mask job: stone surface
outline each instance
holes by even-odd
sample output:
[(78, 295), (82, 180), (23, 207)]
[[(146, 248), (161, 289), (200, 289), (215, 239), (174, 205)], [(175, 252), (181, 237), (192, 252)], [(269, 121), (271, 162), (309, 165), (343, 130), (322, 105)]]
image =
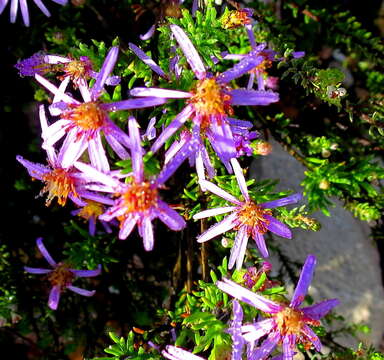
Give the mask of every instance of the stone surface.
[[(373, 329), (369, 335), (360, 335), (361, 339), (376, 346), (380, 345), (384, 331), (384, 290), (382, 286), (381, 274), (378, 251), (369, 236), (370, 230), (367, 224), (355, 218), (335, 199), (336, 206), (331, 209), (331, 217), (327, 217), (320, 213), (312, 215), (322, 223), (322, 229), (318, 232), (306, 231), (301, 229), (293, 230), (294, 235), (291, 240), (275, 237), (276, 242), (285, 255), (295, 261), (303, 263), (308, 254), (315, 254), (318, 260), (315, 276), (310, 291), (316, 302), (330, 298), (338, 298), (342, 304), (337, 308), (337, 312), (344, 316), (348, 321), (367, 324)], [(251, 164), (250, 175), (258, 180), (269, 178), (281, 180), (276, 189), (281, 190), (291, 189), (302, 192), (300, 184), (304, 178), (304, 167), (295, 159), (284, 151), (278, 143), (273, 142), (273, 151), (271, 155), (256, 160)], [(354, 345), (353, 339), (343, 338), (339, 341), (346, 345)], [(271, 262), (276, 263), (278, 259), (272, 255)]]

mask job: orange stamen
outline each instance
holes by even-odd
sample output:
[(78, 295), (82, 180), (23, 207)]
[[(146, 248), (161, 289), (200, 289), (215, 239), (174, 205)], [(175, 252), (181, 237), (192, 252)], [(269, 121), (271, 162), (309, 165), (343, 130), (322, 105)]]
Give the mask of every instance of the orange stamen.
[(60, 168), (55, 168), (49, 173), (43, 175), (43, 181), (46, 183), (40, 194), (41, 195), (48, 192), (46, 202), (46, 206), (49, 206), (54, 198), (57, 197), (57, 201), (59, 205), (64, 206), (66, 202), (68, 196), (71, 192), (75, 197), (78, 197), (75, 186), (75, 179), (72, 177), (70, 172), (64, 169)]
[(237, 212), (238, 218), (240, 225), (246, 225), (251, 228), (256, 227), (259, 233), (264, 234), (268, 231), (267, 227), (269, 224), (269, 220), (265, 219), (265, 215), (272, 215), (272, 211), (268, 209), (265, 209), (251, 201), (247, 201)]
[(104, 213), (104, 207), (102, 204), (92, 200), (86, 200), (87, 205), (81, 208), (80, 212), (76, 215), (83, 218), (88, 221), (91, 217), (95, 217), (96, 218), (100, 215)]
[(62, 288), (66, 286), (66, 285), (70, 285), (75, 277), (75, 275), (69, 270), (67, 265), (61, 263), (48, 275), (48, 279), (53, 287), (58, 285)]
[(212, 116), (220, 119), (226, 114), (233, 115), (233, 110), (229, 104), (231, 97), (222, 90), (228, 90), (230, 89), (219, 84), (218, 84), (215, 78), (205, 78), (207, 79), (198, 80), (195, 89), (191, 92), (194, 94), (189, 101), (193, 104), (197, 114), (201, 117), (201, 127), (204, 129), (210, 125), (210, 119)]
[(144, 212), (148, 211), (152, 207), (156, 207), (158, 198), (158, 193), (157, 188), (153, 187), (151, 183), (147, 182), (143, 182), (138, 184), (133, 182), (126, 191), (121, 195), (122, 205), (126, 210), (126, 215), (132, 212)]

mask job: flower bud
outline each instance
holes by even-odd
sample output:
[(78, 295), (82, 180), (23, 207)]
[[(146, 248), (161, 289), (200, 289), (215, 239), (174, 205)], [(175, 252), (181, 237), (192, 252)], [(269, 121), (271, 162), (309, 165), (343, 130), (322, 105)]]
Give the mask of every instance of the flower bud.
[(251, 146), (254, 150), (254, 154), (258, 155), (262, 155), (264, 156), (269, 155), (272, 151), (272, 145), (266, 141), (262, 140), (255, 140), (251, 145)]
[(324, 190), (328, 190), (330, 187), (330, 182), (326, 179), (324, 179), (320, 181), (319, 185), (319, 189)]

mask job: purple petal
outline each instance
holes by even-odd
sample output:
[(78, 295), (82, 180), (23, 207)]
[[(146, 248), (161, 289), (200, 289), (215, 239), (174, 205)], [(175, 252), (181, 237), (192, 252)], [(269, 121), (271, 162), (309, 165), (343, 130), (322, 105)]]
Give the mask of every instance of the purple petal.
[(130, 94), (131, 96), (146, 97), (167, 98), (174, 99), (189, 98), (193, 95), (191, 93), (182, 91), (169, 89), (155, 88), (138, 87), (131, 90), (130, 89)]
[(201, 183), (204, 187), (206, 189), (216, 195), (224, 199), (237, 205), (242, 205), (243, 203), (237, 199), (235, 197), (211, 182), (206, 180), (202, 180)]
[(33, 178), (41, 180), (43, 175), (48, 173), (52, 170), (41, 164), (39, 164), (33, 163), (25, 159), (21, 156), (17, 154), (16, 159), (16, 160), (20, 162), (27, 170), (30, 176)]
[(309, 255), (306, 260), (302, 269), (299, 280), (296, 286), (290, 305), (291, 307), (296, 308), (302, 303), (306, 295), (312, 279), (316, 264), (316, 257), (313, 255)]
[(244, 226), (241, 226), (236, 235), (234, 244), (231, 250), (230, 255), (228, 266), (229, 270), (230, 268), (231, 270), (236, 262), (236, 270), (240, 270), (242, 266), (247, 246), (249, 236)]
[(128, 124), (129, 132), (131, 143), (131, 150), (132, 168), (136, 183), (140, 183), (143, 181), (144, 175), (143, 154), (143, 150), (141, 146), (141, 139), (139, 131), (139, 125), (134, 117), (130, 116), (128, 120)]
[(248, 129), (253, 127), (253, 123), (249, 121), (241, 120), (233, 118), (228, 118), (227, 116), (227, 120), (231, 127), (232, 126), (240, 127)]
[(72, 166), (77, 161), (87, 148), (88, 144), (88, 138), (86, 134), (81, 134), (79, 137), (78, 128), (74, 128), (68, 132), (60, 151), (58, 155), (58, 161), (62, 167), (66, 169)]
[(105, 138), (108, 143), (116, 154), (123, 160), (128, 159), (130, 156), (126, 149), (125, 149), (121, 143), (114, 135), (107, 133), (105, 134)]
[(159, 136), (154, 143), (151, 148), (151, 152), (156, 152), (167, 140), (169, 138), (188, 120), (194, 111), (193, 106), (189, 105), (184, 108), (166, 128)]
[(139, 226), (141, 234), (142, 234), (143, 240), (144, 249), (147, 251), (151, 251), (153, 249), (154, 243), (154, 239), (153, 228), (152, 224), (151, 219), (149, 216), (145, 216), (142, 220), (141, 224)]
[(265, 241), (263, 234), (259, 233), (255, 227), (252, 232), (252, 236), (256, 243), (258, 249), (261, 255), (265, 258), (269, 257), (268, 249), (267, 249)]
[(118, 180), (107, 174), (105, 174), (99, 171), (93, 167), (87, 164), (78, 161), (74, 163), (74, 166), (82, 172), (88, 180), (90, 182), (94, 181), (95, 182), (101, 183), (105, 185), (110, 188), (112, 192), (113, 191), (120, 186), (120, 184)]
[(158, 203), (157, 212), (159, 219), (171, 229), (175, 231), (179, 231), (183, 229), (186, 225), (185, 221), (176, 211), (169, 207), (169, 205), (160, 200)]
[(174, 157), (165, 165), (160, 173), (157, 178), (157, 184), (162, 185), (168, 180), (184, 161), (186, 159), (194, 152), (196, 152), (197, 142), (192, 140), (184, 145), (182, 147)]
[(232, 353), (231, 360), (242, 360), (242, 355), (244, 344), (244, 340), (241, 333), (241, 328), (243, 317), (243, 311), (241, 305), (235, 300), (233, 300), (233, 318), (231, 327), (228, 331), (232, 337)]
[(239, 162), (234, 157), (231, 161), (232, 167), (235, 175), (241, 192), (243, 196), (246, 201), (249, 201), (250, 199), (247, 187), (242, 168), (241, 169)]
[(280, 199), (270, 201), (260, 204), (263, 208), (271, 209), (274, 208), (287, 205), (289, 204), (296, 203), (302, 199), (302, 195), (301, 193), (297, 193)]
[(313, 305), (308, 307), (301, 308), (301, 309), (306, 317), (308, 317), (313, 320), (319, 320), (323, 317), (336, 306), (340, 304), (340, 301), (337, 299), (329, 299)]
[(60, 285), (57, 285), (53, 286), (50, 292), (48, 301), (48, 305), (52, 310), (56, 310), (58, 306), (60, 298), (61, 288), (60, 290)]
[(224, 214), (235, 210), (238, 207), (230, 206), (226, 206), (228, 207), (224, 207), (214, 208), (202, 211), (194, 215), (193, 218), (195, 220), (203, 219), (204, 218), (211, 217)]
[(320, 352), (322, 347), (322, 345), (319, 338), (318, 337), (308, 325), (304, 325), (301, 330), (301, 331), (308, 339), (314, 346), (317, 351)]
[(139, 58), (142, 61), (154, 71), (163, 78), (168, 79), (168, 77), (158, 64), (155, 63), (149, 56), (144, 53), (145, 52), (132, 43), (128, 43), (129, 47)]
[(93, 100), (97, 100), (99, 96), (102, 91), (106, 81), (113, 69), (117, 60), (119, 48), (117, 47), (112, 47), (108, 53), (105, 59), (101, 69), (93, 86), (91, 90), (91, 96)]
[(209, 240), (234, 228), (236, 226), (236, 222), (235, 221), (237, 217), (237, 213), (233, 213), (224, 218), (222, 221), (212, 226), (207, 230), (197, 237), (197, 241), (201, 243)]
[(261, 91), (242, 89), (233, 89), (229, 94), (231, 97), (231, 105), (268, 105), (275, 102), (279, 101), (279, 94), (271, 91)]
[(217, 81), (218, 83), (222, 83), (223, 84), (228, 83), (232, 80), (237, 78), (251, 70), (263, 62), (264, 58), (263, 56), (255, 56), (249, 55), (251, 56), (245, 56), (240, 62), (236, 64), (230, 69), (225, 71), (225, 72), (218, 76)]
[(54, 270), (48, 269), (37, 268), (33, 268), (25, 266), (24, 265), (24, 270), (29, 273), (36, 274), (46, 274), (51, 272)]
[(41, 237), (36, 240), (36, 242), (37, 246), (41, 254), (52, 267), (56, 267), (57, 265), (57, 264), (53, 259), (45, 247), (42, 241), (42, 239)]
[(282, 306), (270, 300), (258, 295), (234, 282), (223, 277), (223, 281), (217, 281), (216, 286), (221, 290), (232, 296), (237, 299), (242, 301), (262, 311), (267, 313), (274, 314), (282, 310)]
[(99, 264), (97, 269), (93, 270), (84, 270), (68, 269), (77, 277), (94, 277), (100, 275), (101, 271), (101, 265)]
[(206, 71), (202, 61), (197, 51), (191, 41), (185, 33), (179, 26), (172, 24), (170, 26), (171, 30), (174, 35), (188, 62), (192, 70), (195, 74), (198, 79), (203, 79), (206, 75)]
[(152, 25), (148, 31), (144, 34), (139, 36), (141, 40), (145, 41), (146, 40), (150, 39), (153, 35), (156, 29), (156, 24)]
[(80, 295), (84, 296), (89, 297), (94, 295), (96, 291), (94, 290), (91, 291), (74, 286), (70, 285), (69, 284), (66, 288)]
[(115, 111), (137, 109), (150, 107), (154, 106), (161, 105), (167, 102), (167, 99), (152, 97), (146, 97), (148, 98), (132, 99), (124, 100), (116, 102), (103, 104), (100, 107), (105, 110), (115, 112)]
[(48, 17), (50, 17), (51, 14), (50, 13), (43, 3), (42, 2), (41, 0), (34, 0), (34, 2), (44, 14)]
[(248, 342), (253, 342), (259, 339), (265, 335), (271, 332), (272, 330), (276, 325), (275, 319), (272, 318), (260, 321), (253, 324), (244, 325), (241, 329), (243, 333), (243, 338)]
[(264, 215), (265, 219), (269, 220), (269, 224), (267, 225), (267, 229), (272, 232), (282, 237), (290, 239), (292, 238), (292, 234), (290, 229), (284, 224), (273, 217), (269, 215)]
[(269, 334), (268, 338), (262, 343), (262, 345), (253, 352), (252, 357), (254, 359), (265, 359), (274, 349), (277, 345), (281, 338), (279, 333), (278, 332), (274, 332)]
[(283, 348), (283, 360), (293, 360), (293, 355), (294, 357), (295, 351), (296, 335), (292, 334), (288, 334), (283, 337), (283, 342), (282, 346)]

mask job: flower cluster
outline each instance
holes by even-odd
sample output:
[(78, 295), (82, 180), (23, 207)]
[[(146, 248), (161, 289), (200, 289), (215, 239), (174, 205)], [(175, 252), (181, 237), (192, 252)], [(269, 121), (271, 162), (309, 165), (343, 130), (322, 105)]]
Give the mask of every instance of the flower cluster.
[[(214, 224), (197, 236), (197, 242), (203, 243), (227, 232), (234, 232), (234, 243), (230, 252), (228, 267), (240, 270), (246, 257), (249, 237), (253, 239), (262, 259), (270, 256), (264, 236), (268, 231), (289, 240), (292, 236), (290, 228), (274, 216), (273, 209), (301, 201), (302, 194), (294, 194), (275, 200), (259, 202), (251, 195), (238, 158), (245, 155), (268, 154), (271, 148), (260, 139), (253, 141), (261, 135), (253, 127), (253, 122), (235, 118), (236, 106), (267, 106), (279, 101), (279, 94), (268, 79), (267, 69), (279, 58), (276, 52), (267, 48), (265, 44), (256, 44), (252, 26), (252, 10), (239, 8), (234, 12), (226, 13), (221, 25), (227, 30), (244, 25), (248, 34), (251, 51), (245, 55), (227, 54), (222, 58), (240, 61), (222, 73), (211, 73), (186, 32), (176, 24), (170, 24), (170, 32), (177, 45), (170, 47), (171, 58), (169, 75), (138, 46), (129, 43), (130, 50), (143, 62), (166, 82), (165, 87), (135, 87), (129, 91), (132, 98), (111, 102), (105, 102), (107, 87), (117, 86), (121, 78), (112, 74), (120, 50), (115, 46), (110, 49), (98, 72), (88, 57), (73, 58), (39, 52), (15, 65), (21, 76), (31, 76), (54, 96), (47, 109), (42, 104), (39, 109), (42, 145), (47, 157), (47, 164), (33, 163), (18, 155), (17, 160), (25, 167), (31, 177), (44, 183), (40, 195), (45, 195), (47, 207), (57, 198), (58, 205), (65, 206), (69, 199), (77, 208), (71, 213), (89, 221), (89, 234), (96, 235), (96, 220), (100, 221), (106, 232), (110, 233), (118, 226), (118, 239), (127, 239), (136, 227), (146, 252), (154, 249), (155, 239), (153, 221), (157, 218), (171, 230), (180, 231), (186, 227), (186, 221), (171, 205), (164, 201), (161, 192), (167, 190), (166, 183), (186, 160), (196, 168), (198, 182), (201, 192), (209, 192), (229, 202), (225, 206), (207, 209), (193, 215), (194, 220), (226, 215), (223, 220)], [(282, 344), (283, 354), (272, 359), (292, 360), (297, 343), (320, 350), (320, 341), (310, 326), (317, 326), (319, 320), (339, 302), (333, 299), (308, 307), (301, 307), (315, 268), (315, 257), (310, 255), (307, 259), (291, 302), (287, 304), (276, 302), (250, 291), (260, 277), (272, 269), (268, 261), (258, 270), (249, 267), (243, 279), (247, 289), (228, 279), (216, 282), (219, 289), (258, 309), (266, 319), (243, 325), (243, 309), (238, 301), (233, 300), (233, 318), (228, 329), (233, 341), (232, 359), (241, 360), (246, 346), (248, 359), (257, 360), (271, 359), (272, 352), (278, 344)], [(48, 303), (50, 308), (57, 309), (61, 292), (68, 289), (87, 297), (95, 293), (72, 286), (73, 278), (96, 276), (101, 270), (74, 270), (64, 263), (55, 263), (39, 238), (36, 245), (53, 269), (45, 269), (25, 267), (25, 271), (36, 274), (47, 274), (52, 287)], [(155, 117), (151, 118), (147, 130), (142, 132), (136, 118), (129, 114), (126, 131), (114, 121), (111, 114), (119, 111), (148, 108), (163, 105), (172, 99), (184, 104), (182, 109), (156, 136)], [(221, 188), (214, 181), (218, 159), (229, 173), (234, 173), (241, 196), (237, 197)], [(161, 353), (170, 360), (202, 359), (180, 348), (170, 345)], [(163, 164), (157, 171), (147, 171), (146, 159), (159, 152), (167, 144)], [(186, 88), (179, 80), (183, 72), (189, 72), (180, 60), (184, 56), (194, 78)], [(234, 81), (248, 73), (250, 77), (246, 88), (239, 88)], [(121, 173), (110, 156), (130, 165)], [(167, 12), (179, 8), (181, 1), (170, 1)], [(146, 142), (153, 142), (148, 153), (142, 143), (145, 138)], [(268, 281), (260, 291), (273, 286), (274, 282)], [(12, 0), (12, 11), (16, 12), (18, 2)], [(26, 10), (26, 2), (21, 0), (23, 17)], [(257, 90), (252, 89), (255, 78), (258, 84)], [(34, 0), (38, 7), (42, 6), (41, 0)], [(144, 38), (151, 37), (153, 28)], [(54, 74), (55, 80), (45, 78)], [(8, 1), (4, 1), (0, 13)], [(62, 4), (66, 1), (53, 0)]]

